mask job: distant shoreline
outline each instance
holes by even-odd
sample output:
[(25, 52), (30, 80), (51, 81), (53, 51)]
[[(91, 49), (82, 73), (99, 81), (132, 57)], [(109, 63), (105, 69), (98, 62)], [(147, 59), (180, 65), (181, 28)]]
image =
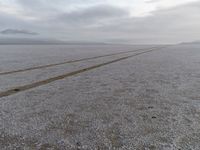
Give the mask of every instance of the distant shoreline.
[(0, 43), (0, 47), (2, 45), (103, 45), (101, 46), (106, 45), (104, 46), (109, 45), (122, 45), (126, 46), (124, 45), (131, 46), (142, 46), (147, 45), (145, 46), (160, 45), (175, 45), (173, 44), (134, 44), (118, 43)]

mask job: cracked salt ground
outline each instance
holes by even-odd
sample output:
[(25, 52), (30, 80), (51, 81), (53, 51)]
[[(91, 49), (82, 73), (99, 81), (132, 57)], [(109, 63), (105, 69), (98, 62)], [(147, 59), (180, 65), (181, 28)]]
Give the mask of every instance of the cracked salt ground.
[(161, 51), (156, 51), (118, 62), (72, 77), (61, 80), (33, 89), (14, 95), (0, 99), (0, 146), (2, 150), (23, 149), (41, 149), (92, 150), (96, 149), (103, 150), (141, 150), (145, 149), (150, 150), (178, 150), (176, 149), (186, 150), (190, 149), (195, 150), (200, 150), (200, 102), (198, 101), (200, 86), (199, 81), (200, 67), (199, 63), (200, 57), (199, 45), (179, 45), (168, 47)]

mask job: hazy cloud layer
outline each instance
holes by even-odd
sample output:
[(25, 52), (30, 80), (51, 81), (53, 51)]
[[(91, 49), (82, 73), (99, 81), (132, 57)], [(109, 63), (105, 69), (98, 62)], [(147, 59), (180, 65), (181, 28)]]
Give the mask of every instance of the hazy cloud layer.
[(68, 13), (59, 14), (55, 19), (59, 21), (59, 22), (63, 22), (66, 24), (74, 24), (78, 26), (82, 25), (89, 26), (97, 24), (98, 26), (98, 23), (103, 23), (112, 20), (120, 18), (127, 17), (128, 15), (128, 11), (115, 7), (110, 6), (106, 5), (96, 5), (98, 6), (94, 6), (84, 9), (80, 10), (76, 10)]
[(41, 34), (38, 35), (39, 38), (49, 38), (73, 41), (85, 41), (105, 42), (138, 43), (173, 43), (187, 41), (200, 40), (200, 0), (119, 0), (85, 0), (84, 2), (81, 0), (55, 0), (57, 1), (49, 0), (2, 0), (0, 3), (0, 26), (1, 34), (12, 35), (15, 37), (22, 36), (24, 37), (37, 34), (34, 31)]
[(2, 34), (8, 35), (6, 34), (19, 34), (32, 35), (38, 35), (38, 33), (30, 31), (25, 30), (13, 29), (6, 29), (0, 32)]

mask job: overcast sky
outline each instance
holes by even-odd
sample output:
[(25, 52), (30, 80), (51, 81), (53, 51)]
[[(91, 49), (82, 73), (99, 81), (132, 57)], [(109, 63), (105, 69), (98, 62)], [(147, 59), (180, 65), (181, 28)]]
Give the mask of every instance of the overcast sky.
[(125, 43), (139, 44), (162, 43), (174, 43), (192, 41), (200, 41), (200, 0), (0, 0), (0, 38), (8, 38), (10, 37), (15, 38), (19, 37), (36, 38), (49, 38), (70, 41), (89, 41), (102, 42)]

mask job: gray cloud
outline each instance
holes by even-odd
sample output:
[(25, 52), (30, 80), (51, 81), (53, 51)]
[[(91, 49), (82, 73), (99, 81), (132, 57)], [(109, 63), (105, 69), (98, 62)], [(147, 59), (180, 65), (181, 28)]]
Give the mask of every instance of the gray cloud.
[[(174, 7), (170, 9), (160, 9), (150, 13), (153, 15), (142, 17), (131, 17), (128, 10), (122, 7), (117, 7), (114, 5), (103, 5), (94, 2), (97, 0), (86, 0), (86, 1), (96, 5), (89, 5), (82, 7), (75, 7), (71, 10), (65, 9), (60, 9), (66, 6), (70, 6), (76, 3), (84, 4), (79, 0), (60, 0), (56, 1), (42, 0), (16, 0), (22, 8), (20, 12), (31, 17), (35, 17), (35, 20), (23, 19), (18, 16), (4, 13), (0, 13), (0, 30), (9, 29), (29, 29), (40, 33), (39, 37), (50, 37), (63, 40), (76, 41), (89, 40), (96, 41), (105, 42), (109, 41), (113, 42), (134, 43), (174, 43), (184, 41), (200, 40), (200, 2), (195, 2), (185, 5)], [(16, 34), (16, 36), (21, 35), (27, 36), (31, 34), (21, 33)]]
[(94, 30), (99, 32), (102, 36), (107, 37), (113, 37), (110, 39), (116, 39), (116, 40), (120, 39), (127, 40), (127, 42), (134, 41), (132, 42), (139, 43), (174, 43), (184, 41), (188, 41), (200, 39), (200, 2), (196, 2), (189, 5), (185, 5), (173, 8), (172, 9), (160, 10), (153, 12), (151, 16), (143, 17), (139, 18), (133, 17), (120, 20), (118, 22), (112, 23), (108, 25), (102, 26)]
[(0, 32), (1, 34), (10, 35), (22, 34), (25, 35), (38, 35), (38, 33), (29, 31), (27, 30), (13, 29), (6, 29)]
[(103, 21), (106, 21), (119, 18), (128, 17), (129, 15), (128, 11), (116, 7), (105, 5), (99, 5), (95, 6), (79, 10), (73, 11), (72, 12), (59, 14), (59, 15), (55, 18), (61, 22), (65, 22), (67, 24), (71, 24), (84, 25), (82, 24), (88, 25), (100, 23)]

